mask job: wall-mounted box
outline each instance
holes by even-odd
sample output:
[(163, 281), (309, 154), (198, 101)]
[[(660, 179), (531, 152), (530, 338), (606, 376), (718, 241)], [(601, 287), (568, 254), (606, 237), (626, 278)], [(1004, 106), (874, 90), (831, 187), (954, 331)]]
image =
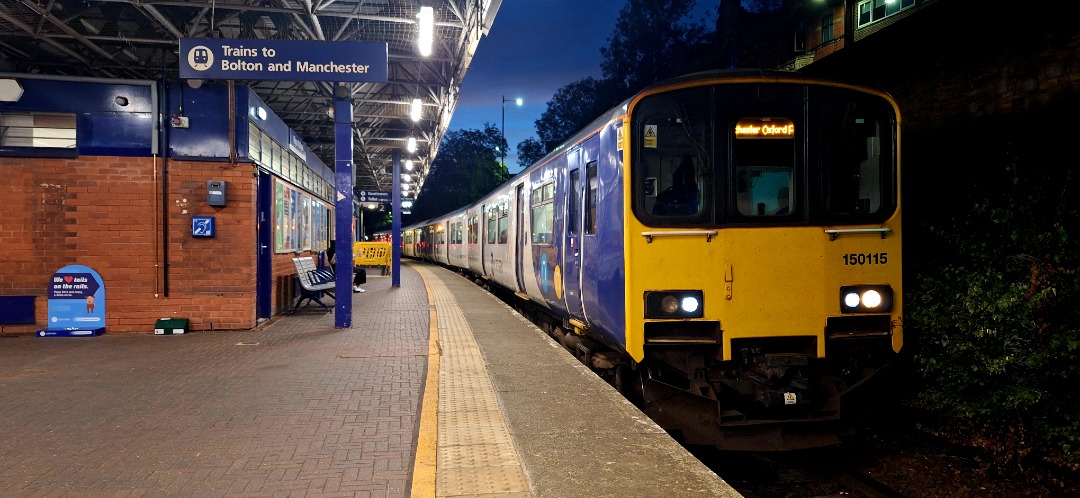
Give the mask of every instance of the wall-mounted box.
[(208, 180), (207, 185), (207, 193), (208, 205), (213, 206), (226, 206), (226, 198), (227, 182), (223, 180)]

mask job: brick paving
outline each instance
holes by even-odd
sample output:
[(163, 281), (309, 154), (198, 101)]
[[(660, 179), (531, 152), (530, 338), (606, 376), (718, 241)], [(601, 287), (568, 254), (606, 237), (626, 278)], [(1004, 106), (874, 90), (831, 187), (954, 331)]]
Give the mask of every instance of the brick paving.
[[(335, 330), (333, 315), (314, 305), (253, 331), (205, 331), (173, 336), (146, 334), (111, 334), (89, 338), (45, 338), (0, 335), (0, 497), (105, 496), (261, 497), (298, 496), (399, 497), (409, 496), (486, 497), (494, 496), (668, 498), (738, 495), (639, 411), (532, 324), (474, 284), (444, 268), (401, 266), (402, 287), (393, 288), (389, 277), (369, 276), (365, 294), (353, 294), (353, 329)], [(420, 475), (412, 486), (417, 439), (422, 434), (420, 405), (430, 353), (442, 372), (438, 377), (437, 476)], [(429, 288), (436, 304), (438, 345), (429, 344), (432, 310), (427, 301)], [(429, 466), (431, 448), (425, 444), (421, 466)]]
[(335, 330), (333, 316), (314, 305), (254, 331), (203, 331), (174, 336), (143, 334), (108, 334), (92, 338), (0, 337), (0, 496), (328, 496), (395, 497), (408, 495), (426, 360), (429, 314), (424, 284), (415, 270), (403, 265), (401, 287), (393, 288), (389, 277), (369, 276), (365, 294), (354, 294), (353, 329)]

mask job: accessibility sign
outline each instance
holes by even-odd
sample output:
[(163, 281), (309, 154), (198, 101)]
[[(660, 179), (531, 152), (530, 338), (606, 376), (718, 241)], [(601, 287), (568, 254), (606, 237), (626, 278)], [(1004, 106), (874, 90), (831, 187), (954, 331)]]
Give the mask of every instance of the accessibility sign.
[(215, 237), (216, 234), (215, 217), (211, 216), (192, 216), (192, 237), (206, 237), (210, 238)]
[(339, 82), (387, 82), (388, 50), (386, 42), (233, 39), (180, 38), (180, 78), (188, 79), (322, 81)]

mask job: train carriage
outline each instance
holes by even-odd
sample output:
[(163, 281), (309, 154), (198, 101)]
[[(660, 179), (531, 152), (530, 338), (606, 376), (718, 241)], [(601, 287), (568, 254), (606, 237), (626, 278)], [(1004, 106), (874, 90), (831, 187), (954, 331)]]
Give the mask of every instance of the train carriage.
[[(891, 97), (875, 90), (783, 72), (719, 71), (686, 76), (649, 87), (592, 123), (553, 152), (468, 209), (483, 226), (468, 254), (480, 254), (480, 274), (513, 292), (547, 316), (545, 328), (641, 406), (660, 425), (677, 432), (687, 441), (733, 449), (794, 449), (835, 443), (880, 392), (873, 386), (903, 344), (902, 319), (899, 112)], [(477, 272), (476, 261), (450, 263)]]

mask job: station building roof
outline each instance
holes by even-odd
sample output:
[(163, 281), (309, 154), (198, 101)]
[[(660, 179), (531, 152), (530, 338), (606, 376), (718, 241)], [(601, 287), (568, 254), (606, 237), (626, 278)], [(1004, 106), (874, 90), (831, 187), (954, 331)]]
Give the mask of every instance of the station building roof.
[[(8, 0), (0, 3), (0, 72), (100, 78), (179, 81), (179, 39), (201, 38), (386, 42), (388, 51), (387, 82), (345, 83), (353, 100), (353, 125), (355, 189), (390, 190), (392, 150), (402, 150), (402, 159), (413, 158), (422, 179), (435, 156), (457, 104), (459, 88), (481, 39), (491, 27), (502, 0)], [(245, 81), (287, 125), (291, 127), (327, 165), (334, 165), (334, 123), (327, 111), (333, 107), (335, 83), (303, 81)], [(429, 57), (419, 55), (417, 15), (422, 5), (434, 8), (434, 50)], [(422, 101), (421, 119), (415, 123), (409, 116), (410, 104), (417, 97)], [(409, 136), (417, 140), (416, 154), (404, 152)]]

